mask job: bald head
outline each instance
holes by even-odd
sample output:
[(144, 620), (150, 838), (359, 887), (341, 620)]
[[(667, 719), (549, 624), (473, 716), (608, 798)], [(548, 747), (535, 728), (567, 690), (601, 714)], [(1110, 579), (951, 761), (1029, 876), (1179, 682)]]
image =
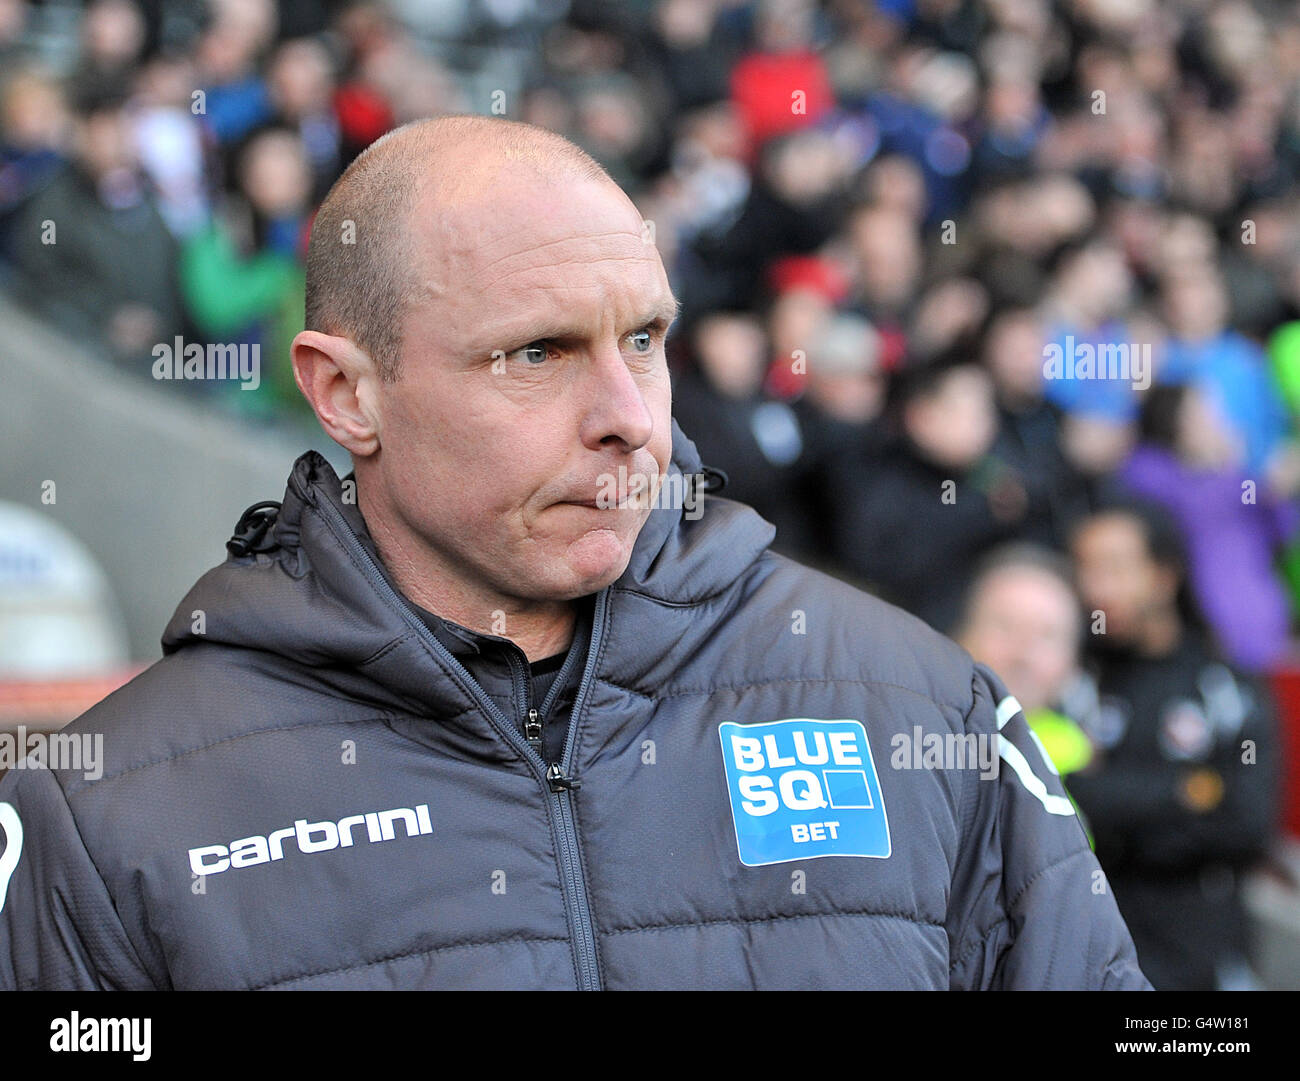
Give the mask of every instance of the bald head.
[(405, 309), (417, 281), (414, 264), (417, 254), (411, 218), (419, 206), (436, 213), (453, 213), (458, 205), (491, 194), (494, 179), (506, 171), (526, 170), (550, 181), (567, 178), (615, 184), (604, 169), (582, 149), (556, 133), (521, 122), (471, 115), (454, 115), (413, 122), (386, 134), (357, 157), (333, 186), (313, 221), (307, 259), (305, 328), (349, 338), (369, 354), (383, 380), (391, 382), (399, 378)]
[(555, 134), (504, 120), (453, 116), (400, 129), (368, 150), (341, 178), (315, 222), (310, 246), (308, 327), (293, 340), (294, 377), (328, 435), (351, 454), (357, 485), (357, 502), (383, 561), (406, 596), (429, 610), (494, 635), (500, 613), (529, 656), (548, 656), (565, 646), (573, 627), (573, 600), (598, 591), (623, 573), (652, 507), (642, 494), (656, 493), (672, 459), (671, 383), (664, 344), (679, 307), (650, 229), (635, 204), (589, 157)]

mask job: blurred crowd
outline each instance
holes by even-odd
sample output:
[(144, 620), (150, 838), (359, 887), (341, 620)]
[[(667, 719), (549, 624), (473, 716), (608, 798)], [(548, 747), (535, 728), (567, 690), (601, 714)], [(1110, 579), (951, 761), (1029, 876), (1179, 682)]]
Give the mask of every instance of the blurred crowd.
[(291, 382), (287, 343), (302, 325), (304, 244), (314, 208), (348, 162), (377, 136), (408, 120), (452, 111), (507, 115), (562, 132), (596, 157), (641, 206), (685, 308), (670, 344), (675, 416), (728, 487), (777, 526), (775, 549), (876, 592), (958, 639), (1007, 680), (1077, 802), (1156, 987), (1248, 987), (1240, 873), (1267, 850), (1276, 817), (1279, 753), (1267, 677), (1290, 656), (1300, 597), (1300, 9), (1262, 0), (462, 0), (339, 3), (326, 0), (95, 0), (85, 3), (0, 1), (0, 287), (119, 366), (148, 379), (153, 345), (173, 340), (260, 344), (264, 384), (253, 394), (203, 384), (187, 389), (273, 424), (307, 409)]

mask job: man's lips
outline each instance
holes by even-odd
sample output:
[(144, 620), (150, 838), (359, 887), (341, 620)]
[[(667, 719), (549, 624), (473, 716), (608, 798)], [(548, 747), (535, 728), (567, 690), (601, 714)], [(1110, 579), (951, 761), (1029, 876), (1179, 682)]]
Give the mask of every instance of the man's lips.
[(589, 482), (565, 485), (561, 490), (567, 490), (570, 494), (554, 501), (553, 505), (569, 505), (604, 511), (632, 511), (642, 509), (650, 505), (661, 478), (655, 472), (628, 471), (625, 466), (602, 474)]

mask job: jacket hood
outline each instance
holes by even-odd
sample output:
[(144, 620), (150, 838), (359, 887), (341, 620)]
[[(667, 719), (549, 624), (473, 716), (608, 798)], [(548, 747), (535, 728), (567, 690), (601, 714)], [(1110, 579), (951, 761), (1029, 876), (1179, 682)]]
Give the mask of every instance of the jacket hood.
[[(384, 669), (395, 670), (423, 626), (413, 611), (394, 596), (397, 591), (375, 549), (356, 501), (344, 501), (343, 483), (321, 454), (309, 450), (295, 462), (280, 506), (259, 504), (270, 523), (263, 538), (245, 555), (233, 555), (201, 577), (177, 607), (161, 638), (165, 656), (199, 643), (213, 643), (270, 653), (313, 668), (361, 668), (382, 683)], [(609, 593), (631, 592), (683, 606), (701, 601), (732, 584), (768, 547), (776, 530), (749, 507), (711, 495), (726, 477), (702, 464), (696, 447), (674, 421), (670, 478), (704, 474), (703, 513), (692, 519), (682, 507), (653, 508), (637, 539), (628, 566)], [(421, 646), (425, 680), (433, 657)], [(247, 512), (236, 533), (250, 520)], [(416, 695), (427, 704), (428, 694)]]

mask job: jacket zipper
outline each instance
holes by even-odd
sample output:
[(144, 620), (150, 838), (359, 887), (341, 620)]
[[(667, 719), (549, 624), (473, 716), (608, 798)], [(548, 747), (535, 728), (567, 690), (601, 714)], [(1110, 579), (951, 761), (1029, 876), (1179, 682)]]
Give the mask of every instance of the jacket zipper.
[(568, 683), (573, 665), (574, 652), (571, 648), (539, 708), (533, 706), (531, 677), (526, 659), (519, 660), (520, 651), (515, 647), (508, 650), (505, 655), (511, 671), (513, 687), (515, 691), (516, 707), (522, 720), (525, 737), (537, 753), (544, 758), (543, 739), (544, 726), (551, 713), (558, 695)]
[[(601, 643), (609, 598), (609, 588), (605, 587), (597, 595), (591, 633), (583, 672), (572, 710), (560, 764), (548, 767), (546, 774), (559, 824), (560, 844), (566, 850), (561, 860), (570, 881), (567, 893), (572, 902), (572, 922), (579, 973), (579, 989), (600, 990), (601, 986), (596, 939), (582, 864), (573, 804), (573, 794), (580, 784), (570, 776), (582, 714), (585, 709)], [(549, 708), (561, 685), (558, 677), (547, 696), (544, 711)]]
[(539, 712), (536, 708), (529, 708), (527, 712), (527, 718), (525, 722), (525, 737), (536, 752), (542, 754), (542, 725)]
[[(453, 673), (507, 743), (518, 752), (537, 777), (548, 800), (557, 854), (560, 862), (562, 891), (573, 949), (578, 990), (601, 990), (595, 934), (582, 866), (572, 800), (580, 782), (569, 776), (581, 714), (585, 706), (601, 641), (609, 591), (607, 586), (598, 593), (584, 672), (575, 700), (560, 764), (547, 764), (543, 759), (540, 750), (509, 721), (472, 676), (412, 612), (389, 583), (341, 513), (326, 499), (317, 500), (309, 493), (311, 504), (324, 513), (341, 538), (347, 538), (369, 581), (401, 613), (420, 638)], [(559, 685), (558, 676), (544, 705), (549, 706)]]

